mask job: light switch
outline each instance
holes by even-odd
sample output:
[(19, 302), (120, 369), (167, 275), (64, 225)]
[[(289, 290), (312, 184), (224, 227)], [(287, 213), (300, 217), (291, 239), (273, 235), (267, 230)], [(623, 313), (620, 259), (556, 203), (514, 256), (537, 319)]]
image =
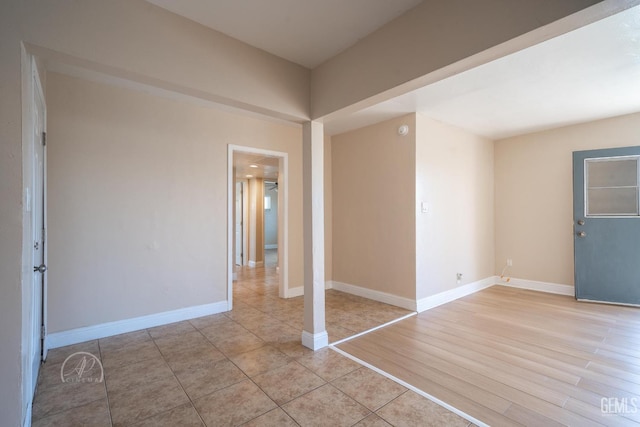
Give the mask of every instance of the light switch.
[(421, 212), (424, 213), (428, 213), (429, 211), (429, 204), (426, 202), (421, 202)]

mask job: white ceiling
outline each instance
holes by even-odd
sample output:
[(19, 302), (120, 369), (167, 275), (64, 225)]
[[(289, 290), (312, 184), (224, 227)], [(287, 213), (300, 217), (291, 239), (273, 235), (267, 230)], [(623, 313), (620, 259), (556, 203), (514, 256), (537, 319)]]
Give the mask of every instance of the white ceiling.
[(640, 111), (640, 5), (566, 34), (407, 94), (326, 124), (325, 129), (331, 134), (336, 134), (411, 112), (419, 112), (434, 119), (469, 130), (473, 133), (496, 139), (636, 112)]
[(421, 0), (267, 0), (147, 0), (149, 2), (254, 46), (308, 68), (313, 68), (354, 44), (359, 40), (423, 1)]
[[(325, 123), (326, 132), (333, 135), (408, 113), (418, 112), (437, 120), (466, 129), (473, 133), (496, 139), (640, 111), (640, 5), (615, 15), (508, 56), (355, 113)], [(313, 67), (348, 47), (397, 16), (419, 4), (420, 0), (248, 0), (147, 0), (153, 3), (272, 53), (309, 67)]]
[(266, 156), (258, 154), (235, 152), (233, 162), (235, 170), (235, 175), (236, 179), (263, 178), (267, 180), (277, 181), (279, 168), (279, 159), (275, 157)]

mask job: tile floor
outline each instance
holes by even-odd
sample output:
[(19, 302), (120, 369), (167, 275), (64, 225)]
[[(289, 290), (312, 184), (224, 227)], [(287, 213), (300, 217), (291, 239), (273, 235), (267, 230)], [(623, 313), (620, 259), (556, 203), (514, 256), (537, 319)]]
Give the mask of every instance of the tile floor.
[[(40, 374), (33, 409), (33, 426), (262, 426), (411, 426), (470, 425), (467, 421), (379, 374), (343, 356), (329, 348), (314, 353), (300, 345), (303, 298), (284, 300), (277, 298), (277, 276), (274, 267), (241, 269), (234, 290), (234, 308), (231, 312), (214, 315), (51, 350)], [(405, 310), (335, 291), (329, 290), (326, 295), (326, 308), (330, 341), (335, 341), (407, 314)], [(66, 357), (80, 350), (99, 357), (104, 369), (104, 381), (91, 383), (62, 383), (59, 372)]]

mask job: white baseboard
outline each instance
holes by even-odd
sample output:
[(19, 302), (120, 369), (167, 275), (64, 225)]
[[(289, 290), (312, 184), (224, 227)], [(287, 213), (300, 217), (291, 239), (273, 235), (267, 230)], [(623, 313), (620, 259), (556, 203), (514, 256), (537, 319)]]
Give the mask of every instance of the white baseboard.
[(276, 249), (278, 248), (278, 244), (267, 244), (266, 246), (265, 244), (265, 249)]
[(111, 322), (54, 333), (47, 335), (45, 344), (48, 349), (56, 348), (125, 333), (157, 326), (195, 318), (227, 311), (228, 307), (228, 302), (227, 300), (214, 303), (190, 307), (123, 320)]
[[(290, 298), (302, 296), (304, 295), (304, 286), (299, 286), (297, 287), (289, 288), (286, 293), (285, 298)], [(331, 289), (332, 283), (331, 281), (327, 281), (325, 284), (325, 290), (327, 289)]]
[(416, 311), (416, 301), (410, 299), (379, 291), (373, 290), (359, 286), (335, 281), (329, 281), (330, 285), (326, 289), (333, 289), (384, 303), (407, 309), (412, 311)]
[[(397, 296), (383, 292), (372, 290), (358, 286), (335, 281), (328, 281), (325, 289), (334, 289), (414, 311), (421, 312), (455, 300), (495, 285), (500, 285), (555, 294), (574, 296), (575, 292), (574, 287), (570, 285), (560, 284), (513, 278), (508, 282), (501, 280), (499, 276), (490, 276), (490, 277), (424, 298), (415, 302), (410, 299)], [(298, 288), (301, 290), (303, 295), (303, 288)]]
[(322, 333), (313, 334), (304, 330), (302, 333), (302, 345), (315, 351), (328, 346), (328, 335), (326, 331), (320, 332)]
[(496, 276), (496, 284), (516, 288), (531, 290), (562, 295), (575, 296), (575, 288), (571, 285), (544, 282), (515, 278), (510, 278), (509, 283)]
[(248, 266), (251, 267), (260, 267), (264, 265), (264, 261), (255, 261), (249, 260), (248, 262)]
[(455, 300), (474, 293), (489, 287), (499, 282), (497, 276), (492, 276), (485, 279), (471, 283), (421, 299), (417, 301), (417, 310), (415, 311), (421, 312)]
[(285, 298), (289, 298), (298, 297), (304, 295), (304, 287), (302, 286), (292, 288), (288, 288), (285, 295)]

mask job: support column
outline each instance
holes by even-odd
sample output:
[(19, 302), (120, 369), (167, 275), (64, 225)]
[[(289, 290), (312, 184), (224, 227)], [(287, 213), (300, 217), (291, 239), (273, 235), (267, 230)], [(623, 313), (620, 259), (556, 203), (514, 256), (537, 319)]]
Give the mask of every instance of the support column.
[(304, 221), (303, 225), (304, 247), (304, 329), (302, 333), (302, 344), (315, 351), (328, 345), (328, 337), (325, 324), (324, 227), (324, 138), (323, 123), (310, 121), (303, 125), (303, 213)]

